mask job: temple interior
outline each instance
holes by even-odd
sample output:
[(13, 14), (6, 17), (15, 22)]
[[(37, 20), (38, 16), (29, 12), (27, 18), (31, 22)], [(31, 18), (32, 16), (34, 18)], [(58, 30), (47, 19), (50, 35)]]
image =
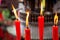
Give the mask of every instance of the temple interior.
[[(53, 39), (57, 40), (60, 40), (60, 0), (0, 0), (0, 40), (53, 40), (51, 39), (55, 40)], [(55, 27), (56, 28), (54, 31), (53, 25), (56, 26), (57, 26), (57, 28)], [(56, 19), (55, 21), (55, 17), (57, 15)], [(26, 28), (30, 30), (25, 30)]]

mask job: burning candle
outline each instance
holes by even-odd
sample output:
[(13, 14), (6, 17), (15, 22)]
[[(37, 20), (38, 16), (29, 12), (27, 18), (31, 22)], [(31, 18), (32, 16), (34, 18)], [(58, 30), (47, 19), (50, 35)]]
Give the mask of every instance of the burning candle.
[(16, 18), (15, 22), (16, 30), (16, 40), (21, 40), (21, 34), (20, 31), (21, 33), (20, 28), (20, 20), (18, 20), (18, 17), (16, 13), (16, 10), (12, 4), (13, 11)]
[(39, 36), (39, 40), (43, 40), (44, 28), (44, 18), (43, 14), (42, 14), (44, 10), (42, 9), (45, 7), (44, 2), (46, 1), (42, 0), (41, 5), (40, 17), (39, 15), (38, 18), (38, 26)]
[(31, 38), (30, 32), (30, 28), (28, 26), (28, 22), (29, 12), (27, 12), (26, 20), (26, 24), (25, 35), (25, 40), (31, 40), (31, 39), (30, 36)]
[(58, 21), (58, 17), (56, 12), (54, 19), (54, 24), (52, 28), (52, 34), (53, 40), (59, 40), (58, 33), (58, 27), (57, 25)]

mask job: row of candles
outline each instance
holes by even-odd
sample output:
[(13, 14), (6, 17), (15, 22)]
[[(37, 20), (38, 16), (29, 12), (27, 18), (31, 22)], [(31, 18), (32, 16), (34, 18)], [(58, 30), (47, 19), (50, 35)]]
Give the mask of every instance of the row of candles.
[[(43, 13), (43, 7), (45, 7), (45, 5), (42, 5), (45, 1), (45, 0), (41, 3), (41, 6), (40, 16), (38, 16), (38, 26), (39, 36), (39, 40), (43, 40), (44, 27), (44, 17), (42, 13)], [(16, 31), (16, 40), (21, 40), (21, 33), (20, 24), (20, 20), (19, 20), (17, 15), (16, 12), (16, 11), (13, 5), (12, 4), (13, 11), (15, 15), (16, 19), (15, 21)], [(54, 25), (52, 27), (52, 39), (55, 40), (59, 40), (58, 33), (58, 26), (57, 25), (58, 21), (58, 17), (56, 12), (54, 19)], [(25, 40), (31, 40), (30, 28), (28, 26), (29, 22), (28, 24), (29, 11), (27, 11), (26, 14), (27, 14), (26, 19), (26, 23), (25, 36)]]

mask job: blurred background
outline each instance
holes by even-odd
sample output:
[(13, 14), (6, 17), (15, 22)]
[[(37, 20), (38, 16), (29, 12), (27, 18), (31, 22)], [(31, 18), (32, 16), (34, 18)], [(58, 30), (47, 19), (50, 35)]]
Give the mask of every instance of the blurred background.
[[(41, 0), (0, 0), (0, 40), (16, 40), (16, 33), (15, 29), (14, 20), (16, 19), (12, 9), (12, 4), (13, 4), (17, 11), (17, 13), (21, 22), (21, 40), (24, 40), (24, 31), (26, 24), (25, 26), (26, 14), (26, 9), (29, 9), (30, 11), (29, 22), (29, 26), (31, 30), (31, 40), (38, 40), (39, 39), (38, 34), (38, 24), (37, 26), (38, 22), (37, 24), (37, 18), (39, 15), (41, 7), (40, 6)], [(44, 33), (44, 40), (52, 40), (52, 33), (51, 35), (52, 31), (52, 27), (54, 23), (53, 24), (54, 18), (54, 16), (57, 11), (59, 19), (57, 20), (59, 20), (58, 25), (59, 27), (60, 25), (60, 0), (45, 0), (45, 6), (43, 14), (44, 13), (45, 20), (44, 18), (45, 22)], [(60, 26), (59, 28), (59, 39), (60, 37)]]

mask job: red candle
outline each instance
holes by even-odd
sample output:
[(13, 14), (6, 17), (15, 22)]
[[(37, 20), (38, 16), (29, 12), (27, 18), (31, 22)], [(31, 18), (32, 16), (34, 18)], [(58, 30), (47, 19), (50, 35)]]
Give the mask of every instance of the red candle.
[(28, 29), (27, 27), (25, 30), (25, 40), (31, 40), (30, 31), (29, 27)]
[(59, 40), (58, 33), (58, 29), (57, 22), (58, 24), (58, 19), (57, 12), (54, 17), (54, 24), (55, 24), (52, 28), (52, 34), (53, 40)]
[(16, 32), (16, 38), (17, 40), (21, 40), (21, 34), (20, 31), (21, 33), (20, 28), (20, 21), (19, 20), (15, 20)]
[(39, 16), (38, 19), (38, 25), (39, 37), (40, 40), (43, 40), (43, 36), (44, 30), (44, 16)]
[(53, 40), (59, 40), (58, 33), (58, 26), (54, 25), (52, 28), (52, 34)]
[(31, 40), (31, 39), (30, 36), (31, 38), (30, 32), (30, 28), (28, 26), (29, 23), (28, 23), (29, 11), (27, 11), (26, 15), (27, 13), (26, 20), (26, 24), (25, 35), (25, 40)]
[(20, 26), (20, 21), (18, 20), (19, 18), (17, 14), (15, 13), (17, 13), (15, 8), (13, 4), (12, 5), (13, 11), (15, 16), (17, 20), (15, 21), (16, 31), (16, 40), (21, 40), (21, 34), (20, 31), (21, 33)]

